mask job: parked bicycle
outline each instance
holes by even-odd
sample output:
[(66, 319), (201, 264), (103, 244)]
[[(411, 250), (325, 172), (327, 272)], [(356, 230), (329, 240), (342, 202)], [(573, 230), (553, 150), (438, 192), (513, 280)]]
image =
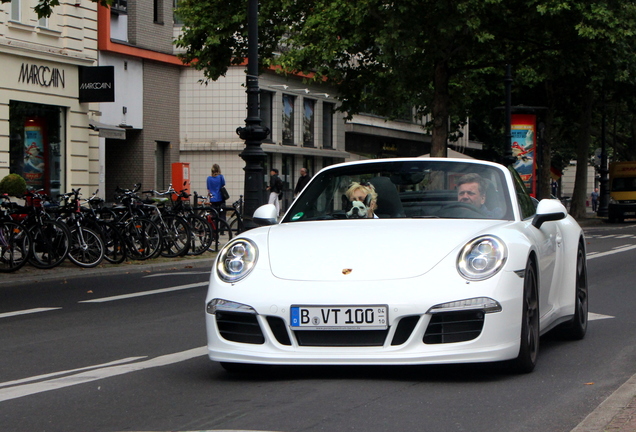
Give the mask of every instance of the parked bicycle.
[(81, 187), (59, 196), (63, 200), (63, 204), (58, 211), (60, 220), (66, 223), (70, 230), (71, 235), (70, 239), (71, 241), (68, 256), (69, 260), (80, 267), (89, 268), (95, 267), (101, 263), (104, 258), (105, 252), (104, 244), (100, 235), (97, 231), (88, 227), (83, 213), (81, 209), (80, 194)]
[(224, 220), (220, 218), (218, 212), (210, 204), (207, 198), (199, 195), (194, 191), (194, 205), (193, 209), (196, 214), (204, 218), (209, 223), (212, 228), (213, 234), (213, 240), (209, 250), (215, 252), (219, 252), (220, 248), (232, 239), (233, 233), (228, 223)]
[(0, 208), (0, 272), (6, 273), (16, 271), (25, 265), (30, 255), (32, 244), (32, 239), (27, 229), (21, 224), (13, 220), (10, 214), (11, 203), (7, 194), (3, 194), (1, 198), (3, 201)]
[(245, 231), (245, 228), (243, 218), (244, 206), (243, 195), (240, 195), (239, 199), (233, 203), (231, 207), (225, 207), (226, 215), (227, 220), (233, 235), (235, 236)]
[(26, 227), (32, 238), (32, 246), (28, 262), (36, 268), (47, 269), (55, 267), (62, 263), (67, 256), (69, 251), (71, 234), (67, 226), (59, 221), (53, 220), (44, 208), (44, 203), (52, 200), (41, 191), (28, 191), (24, 196), (26, 205), (22, 207), (14, 205), (11, 211), (11, 217), (16, 221), (20, 221), (22, 225)]

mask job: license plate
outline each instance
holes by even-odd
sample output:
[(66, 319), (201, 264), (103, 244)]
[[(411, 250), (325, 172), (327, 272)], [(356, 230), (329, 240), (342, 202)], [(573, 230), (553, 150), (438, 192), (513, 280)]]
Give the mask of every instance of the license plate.
[(388, 326), (388, 309), (387, 305), (362, 305), (346, 306), (291, 306), (291, 327), (296, 330), (385, 330)]

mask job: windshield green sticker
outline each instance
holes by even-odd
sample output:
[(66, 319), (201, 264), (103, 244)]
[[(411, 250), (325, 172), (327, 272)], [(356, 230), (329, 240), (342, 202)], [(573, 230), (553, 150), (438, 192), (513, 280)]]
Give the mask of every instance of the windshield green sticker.
[(292, 217), (292, 221), (295, 221), (303, 217), (304, 216), (304, 212), (300, 212), (296, 214)]

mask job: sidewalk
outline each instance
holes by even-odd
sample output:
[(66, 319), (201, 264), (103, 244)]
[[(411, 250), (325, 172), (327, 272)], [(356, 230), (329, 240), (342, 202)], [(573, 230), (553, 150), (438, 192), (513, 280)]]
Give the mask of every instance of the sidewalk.
[[(81, 268), (67, 261), (53, 269), (44, 270), (34, 268), (28, 264), (16, 272), (0, 275), (0, 289), (5, 286), (14, 286), (45, 281), (63, 280), (81, 277), (88, 275), (106, 275), (163, 270), (177, 270), (195, 268), (211, 268), (217, 253), (206, 253), (200, 256), (177, 258), (158, 258), (145, 261), (130, 261), (120, 264), (112, 264), (105, 262), (94, 268), (88, 269)], [(577, 426), (570, 432), (636, 432), (636, 373), (591, 413)], [(604, 220), (589, 211), (586, 219), (578, 221), (582, 227), (587, 227), (605, 224)]]

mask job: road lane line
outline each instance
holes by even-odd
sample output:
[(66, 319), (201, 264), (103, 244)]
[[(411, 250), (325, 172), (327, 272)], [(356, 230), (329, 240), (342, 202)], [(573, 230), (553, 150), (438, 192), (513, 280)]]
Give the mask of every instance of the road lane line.
[(166, 276), (185, 275), (210, 274), (210, 273), (209, 269), (208, 271), (198, 272), (180, 272), (164, 273), (150, 274), (142, 277), (144, 278), (148, 278)]
[(604, 319), (608, 319), (615, 318), (614, 316), (605, 315), (601, 314), (591, 313), (593, 312), (588, 312), (588, 321), (600, 320)]
[(25, 310), (10, 312), (4, 313), (0, 313), (0, 319), (10, 317), (29, 314), (49, 311), (61, 309), (63, 308), (59, 307), (55, 307), (53, 308), (37, 308)]
[(167, 288), (148, 291), (139, 292), (116, 296), (106, 297), (82, 301), (78, 303), (100, 303), (138, 297), (182, 290), (195, 288), (209, 285), (209, 282), (203, 282), (201, 283), (197, 283), (178, 286)]
[(102, 364), (84, 367), (65, 371), (60, 371), (36, 376), (0, 383), (0, 388), (5, 387), (13, 386), (29, 382), (42, 380), (53, 377), (63, 375), (71, 374), (77, 372), (111, 366), (140, 360), (141, 359), (147, 358), (147, 356), (143, 356), (139, 357), (131, 357)]
[(600, 257), (618, 253), (623, 252), (630, 250), (636, 249), (636, 245), (630, 245), (632, 246), (621, 247), (623, 248), (608, 251), (604, 252), (600, 252), (593, 255), (589, 254), (585, 257), (589, 260)]
[(137, 362), (101, 368), (83, 372), (42, 382), (33, 383), (0, 389), (0, 402), (14, 399), (47, 391), (55, 390), (79, 384), (82, 384), (107, 378), (152, 368), (164, 366), (188, 360), (197, 357), (203, 356), (207, 354), (207, 346), (201, 347), (158, 357), (141, 362)]

